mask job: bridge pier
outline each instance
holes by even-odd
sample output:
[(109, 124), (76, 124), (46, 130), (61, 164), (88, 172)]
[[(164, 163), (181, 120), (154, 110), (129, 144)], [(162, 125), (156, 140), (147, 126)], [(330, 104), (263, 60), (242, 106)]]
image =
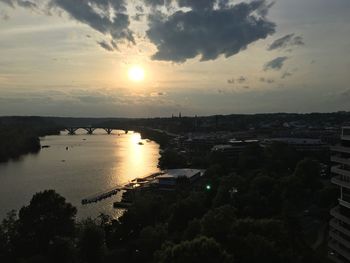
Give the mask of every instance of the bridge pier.
[(104, 130), (108, 133), (106, 134), (111, 134), (113, 130), (112, 128), (104, 128)]
[(65, 129), (67, 130), (69, 135), (75, 135), (75, 132), (79, 129), (77, 128), (70, 127)]
[(94, 131), (96, 128), (89, 127), (85, 127), (87, 128), (84, 128), (90, 136), (91, 135), (92, 135)]

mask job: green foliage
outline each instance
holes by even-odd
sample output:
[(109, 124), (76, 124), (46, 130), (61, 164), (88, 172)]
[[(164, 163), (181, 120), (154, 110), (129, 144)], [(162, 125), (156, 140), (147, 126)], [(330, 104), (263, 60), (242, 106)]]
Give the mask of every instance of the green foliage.
[(148, 226), (142, 229), (136, 243), (139, 250), (140, 256), (143, 259), (152, 259), (153, 254), (156, 250), (160, 249), (161, 246), (166, 239), (167, 237), (167, 229), (165, 225), (161, 225), (159, 224), (155, 226)]
[(301, 179), (304, 187), (313, 190), (322, 187), (322, 186), (320, 182), (320, 165), (318, 161), (310, 159), (304, 159), (298, 163), (296, 168), (294, 174)]
[(101, 262), (105, 255), (105, 233), (101, 227), (97, 225), (90, 219), (82, 222), (80, 229), (79, 241), (78, 245), (83, 262), (90, 263)]
[(77, 258), (78, 254), (76, 250), (74, 242), (72, 239), (63, 237), (55, 237), (50, 243), (48, 254), (48, 256), (49, 262), (54, 263), (71, 263), (78, 262)]
[(188, 197), (184, 199), (179, 199), (173, 207), (171, 216), (169, 220), (169, 232), (176, 232), (185, 230), (189, 221), (193, 220), (192, 219), (201, 217), (205, 212), (204, 200), (205, 196), (201, 194), (197, 193), (193, 193)]
[(290, 171), (294, 170), (294, 168), (299, 158), (297, 153), (294, 148), (288, 145), (283, 143), (276, 142), (271, 145), (270, 146), (265, 148), (265, 153), (264, 151), (265, 159), (265, 163), (264, 165), (268, 171), (275, 173), (282, 173), (286, 171)]
[(160, 251), (156, 252), (156, 262), (163, 263), (204, 263), (202, 262), (211, 263), (224, 263), (233, 262), (232, 257), (224, 251), (220, 244), (213, 239), (205, 237), (199, 237), (191, 241), (184, 241), (178, 244), (165, 244)]
[(225, 205), (211, 210), (206, 213), (203, 217), (201, 221), (202, 231), (203, 235), (210, 237), (212, 237), (221, 242), (225, 241), (228, 233), (227, 231), (230, 227), (232, 223), (236, 218), (236, 211), (233, 207), (229, 205)]
[(185, 157), (180, 154), (176, 151), (172, 150), (166, 150), (161, 153), (161, 157), (159, 159), (159, 164), (158, 164), (161, 169), (171, 169), (182, 168), (187, 167), (187, 161)]
[(259, 168), (264, 162), (264, 158), (263, 151), (262, 147), (257, 144), (252, 144), (247, 146), (239, 156), (238, 163), (238, 168), (241, 170), (246, 170)]

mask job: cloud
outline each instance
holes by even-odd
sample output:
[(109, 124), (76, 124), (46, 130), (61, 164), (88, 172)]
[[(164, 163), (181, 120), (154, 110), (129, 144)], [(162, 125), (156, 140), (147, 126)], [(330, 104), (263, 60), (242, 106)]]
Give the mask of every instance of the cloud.
[(152, 97), (156, 97), (165, 96), (166, 94), (166, 92), (153, 92), (149, 95)]
[(259, 80), (260, 80), (260, 82), (271, 84), (275, 82), (275, 80), (274, 79), (261, 77)]
[(133, 16), (132, 17), (133, 20), (137, 21), (141, 21), (142, 19), (142, 18), (146, 15), (142, 13), (138, 13)]
[(269, 51), (273, 50), (286, 48), (294, 46), (301, 46), (305, 45), (304, 40), (303, 42), (303, 37), (299, 36), (295, 36), (294, 32), (293, 34), (289, 34), (282, 37), (274, 41), (268, 48)]
[[(248, 45), (260, 39), (263, 39), (275, 32), (275, 24), (266, 18), (267, 10), (272, 6), (267, 4), (265, 0), (259, 0), (248, 3), (243, 2), (235, 5), (226, 6), (222, 5), (218, 8), (214, 8), (211, 1), (184, 0), (179, 2), (180, 6), (191, 7), (190, 11), (179, 10), (169, 15), (157, 11), (149, 15), (149, 28), (146, 33), (151, 42), (156, 45), (157, 51), (151, 58), (155, 60), (159, 60), (177, 62), (184, 62), (199, 55), (201, 57), (201, 61), (214, 60), (220, 56), (230, 57), (246, 49)], [(165, 1), (146, 1), (154, 4)]]
[(188, 7), (192, 9), (193, 10), (198, 10), (213, 9), (215, 2), (216, 1), (210, 0), (199, 0), (201, 1), (195, 0), (178, 0), (178, 3), (180, 7)]
[(232, 85), (235, 84), (235, 79), (233, 78), (230, 79), (229, 80), (228, 78), (227, 83)]
[(123, 41), (135, 43), (133, 32), (129, 29), (130, 21), (126, 6), (127, 6), (126, 0), (78, 0), (74, 1), (70, 0), (44, 0), (36, 2), (27, 0), (0, 0), (0, 2), (4, 3), (13, 8), (18, 6), (29, 9), (41, 11), (46, 14), (51, 14), (55, 11), (59, 12), (63, 10), (73, 19), (89, 26), (95, 30), (105, 35), (109, 35), (115, 42)]
[(148, 6), (154, 7), (161, 6), (169, 6), (171, 4), (172, 0), (144, 0), (144, 1), (147, 7)]
[(81, 0), (77, 1), (65, 0), (50, 0), (50, 8), (58, 8), (65, 11), (74, 19), (89, 26), (102, 34), (109, 35), (116, 41), (123, 40), (134, 43), (134, 39), (133, 34), (129, 28), (130, 22), (129, 17), (126, 13), (126, 4), (125, 0)]
[(281, 78), (284, 79), (293, 75), (291, 72), (286, 71), (282, 74)]
[(118, 49), (116, 43), (112, 40), (109, 44), (107, 41), (103, 40), (101, 41), (96, 42), (101, 46), (99, 47), (101, 47), (106, 50), (112, 52)]
[(272, 70), (278, 70), (282, 69), (283, 66), (285, 61), (289, 58), (287, 57), (278, 57), (266, 63), (263, 68), (265, 70), (263, 71)]
[(31, 9), (35, 9), (37, 8), (37, 4), (31, 1), (27, 0), (0, 0), (0, 2), (4, 3), (13, 8), (16, 8), (14, 7), (19, 6), (25, 8)]
[(238, 78), (237, 81), (237, 82), (241, 84), (245, 82), (246, 82), (247, 79), (243, 76), (242, 76)]
[(232, 84), (232, 85), (236, 83), (237, 82), (238, 84), (242, 84), (246, 82), (247, 80), (247, 78), (243, 76), (240, 76), (240, 77), (236, 79), (234, 78), (228, 79), (227, 82), (228, 84)]
[(0, 11), (0, 18), (1, 20), (5, 20), (6, 21), (10, 19), (10, 17), (6, 12), (2, 11)]

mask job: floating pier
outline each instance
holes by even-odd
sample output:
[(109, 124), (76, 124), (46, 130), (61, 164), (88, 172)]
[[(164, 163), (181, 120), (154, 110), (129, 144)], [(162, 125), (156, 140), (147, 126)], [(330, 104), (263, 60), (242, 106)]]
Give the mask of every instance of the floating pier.
[(110, 197), (117, 194), (119, 191), (123, 190), (124, 187), (122, 186), (118, 186), (112, 189), (107, 190), (103, 192), (98, 193), (86, 198), (82, 199), (81, 203), (83, 204), (83, 205), (92, 203), (97, 202)]
[(82, 199), (81, 203), (84, 205), (101, 201), (102, 200), (110, 197), (117, 194), (120, 191), (130, 191), (135, 190), (135, 189), (152, 180), (157, 176), (161, 174), (163, 174), (158, 172), (150, 175), (144, 178), (136, 178), (130, 182), (124, 185), (119, 185), (106, 191), (100, 192), (89, 197)]

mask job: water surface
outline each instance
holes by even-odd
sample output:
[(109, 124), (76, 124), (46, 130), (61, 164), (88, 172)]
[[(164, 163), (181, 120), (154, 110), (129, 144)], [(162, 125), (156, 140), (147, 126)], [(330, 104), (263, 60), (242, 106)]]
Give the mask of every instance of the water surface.
[(94, 204), (81, 205), (81, 200), (95, 193), (127, 182), (137, 177), (143, 177), (158, 171), (157, 165), (159, 156), (159, 146), (155, 142), (143, 140), (143, 145), (140, 145), (140, 134), (130, 132), (126, 134), (122, 131), (115, 131), (109, 136), (102, 130), (96, 130), (93, 135), (87, 135), (85, 131), (79, 129), (76, 135), (62, 134), (58, 136), (48, 136), (41, 139), (41, 144), (51, 146), (42, 150), (37, 154), (24, 156), (21, 160), (0, 164), (0, 218), (4, 217), (9, 210), (13, 209), (17, 210), (23, 206), (28, 204), (33, 194), (46, 189), (54, 189), (78, 208), (78, 217), (83, 218), (89, 216), (96, 217), (101, 211), (114, 217), (120, 216), (120, 210), (113, 209), (112, 203), (119, 199), (120, 195), (115, 196)]

